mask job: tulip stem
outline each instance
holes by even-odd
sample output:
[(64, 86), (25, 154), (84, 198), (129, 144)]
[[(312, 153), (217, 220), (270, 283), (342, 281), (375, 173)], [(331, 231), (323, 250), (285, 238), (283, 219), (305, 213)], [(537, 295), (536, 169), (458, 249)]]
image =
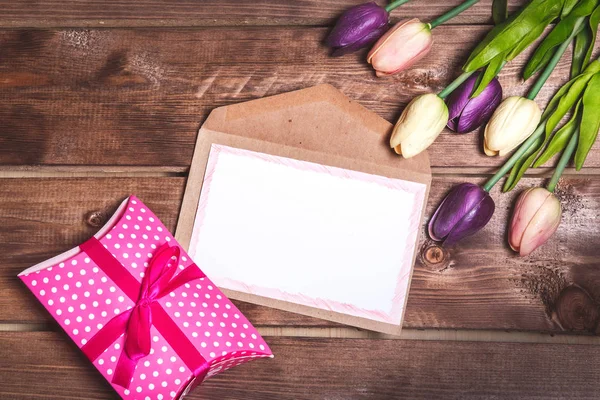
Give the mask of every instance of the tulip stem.
[(534, 100), (550, 76), (563, 55), (574, 38), (579, 32), (582, 25), (584, 21), (584, 17), (580, 17), (575, 23), (573, 30), (567, 40), (562, 43), (555, 52), (548, 64), (542, 72), (536, 81), (534, 85), (530, 90), (527, 99)]
[(396, 8), (406, 3), (411, 0), (395, 0), (397, 1), (393, 1), (385, 7), (385, 9), (388, 13), (395, 9)]
[(478, 2), (480, 0), (467, 0), (460, 5), (451, 10), (437, 18), (429, 23), (431, 29), (432, 29), (455, 17)]
[(504, 177), (521, 157), (540, 136), (545, 133), (546, 120), (543, 120), (534, 132), (519, 148), (505, 163), (497, 172), (494, 176), (489, 179), (483, 186), (483, 189), (488, 193), (498, 181)]
[(560, 178), (572, 156), (577, 146), (578, 141), (579, 137), (579, 129), (577, 129), (572, 136), (556, 167), (554, 172), (547, 186), (547, 191), (554, 192), (558, 182)]
[(472, 72), (466, 72), (462, 74), (458, 77), (438, 94), (438, 96), (442, 99), (444, 99), (449, 95), (459, 86), (469, 78), (475, 71), (470, 71)]

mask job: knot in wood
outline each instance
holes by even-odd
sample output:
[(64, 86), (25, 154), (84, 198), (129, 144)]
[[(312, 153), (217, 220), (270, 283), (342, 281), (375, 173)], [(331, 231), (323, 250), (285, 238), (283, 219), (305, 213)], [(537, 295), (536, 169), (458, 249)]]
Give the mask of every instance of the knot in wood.
[(423, 263), (427, 266), (433, 269), (441, 270), (447, 268), (449, 263), (449, 255), (447, 250), (437, 244), (433, 242), (426, 242), (421, 249), (421, 258)]
[(105, 213), (101, 211), (93, 211), (89, 213), (88, 213), (86, 217), (86, 223), (90, 226), (96, 228), (98, 228), (105, 224), (107, 220), (107, 217)]
[(586, 291), (577, 285), (570, 285), (561, 292), (556, 303), (556, 314), (560, 323), (565, 330), (574, 331), (583, 331), (594, 332), (600, 315), (598, 304), (594, 301)]

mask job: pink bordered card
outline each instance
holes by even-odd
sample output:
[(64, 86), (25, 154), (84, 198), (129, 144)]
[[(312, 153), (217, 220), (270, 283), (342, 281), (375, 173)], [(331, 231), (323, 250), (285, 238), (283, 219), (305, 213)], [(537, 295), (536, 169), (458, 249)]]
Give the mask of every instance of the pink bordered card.
[(44, 306), (61, 327), (123, 399), (179, 399), (206, 379), (231, 367), (257, 358), (272, 357), (270, 349), (253, 326), (181, 247), (153, 212), (136, 197), (132, 196), (123, 202), (108, 223), (94, 236), (79, 246), (22, 272), (19, 277)]
[(282, 309), (389, 334), (398, 334), (401, 328), (430, 181), (427, 155), (411, 160), (403, 160), (392, 154), (382, 141), (390, 125), (358, 105), (350, 102), (332, 87), (323, 86), (214, 110), (200, 131), (177, 233), (182, 242), (189, 245), (189, 254), (227, 295), (240, 300)]

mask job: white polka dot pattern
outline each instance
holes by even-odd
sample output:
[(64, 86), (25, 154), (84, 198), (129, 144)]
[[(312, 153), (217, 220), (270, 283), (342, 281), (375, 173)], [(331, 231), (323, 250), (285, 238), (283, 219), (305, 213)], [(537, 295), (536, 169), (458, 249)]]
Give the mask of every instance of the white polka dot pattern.
[[(246, 318), (208, 278), (202, 278), (183, 285), (158, 301), (167, 313), (210, 365), (207, 378), (255, 358), (272, 357), (272, 353), (262, 338)], [(116, 315), (132, 308), (135, 304), (103, 271), (87, 254), (81, 252), (49, 267), (20, 277), (76, 344), (81, 347)], [(155, 250), (167, 242), (172, 246), (177, 242), (156, 216), (137, 197), (131, 196), (125, 212), (106, 235), (98, 239), (139, 282)], [(152, 347), (150, 354), (138, 363), (129, 390), (113, 384), (114, 388), (123, 399), (176, 399), (199, 383), (171, 346), (156, 329), (151, 327)], [(123, 348), (124, 334), (93, 362), (95, 366), (110, 383)], [(182, 250), (180, 270), (194, 263), (188, 255)]]

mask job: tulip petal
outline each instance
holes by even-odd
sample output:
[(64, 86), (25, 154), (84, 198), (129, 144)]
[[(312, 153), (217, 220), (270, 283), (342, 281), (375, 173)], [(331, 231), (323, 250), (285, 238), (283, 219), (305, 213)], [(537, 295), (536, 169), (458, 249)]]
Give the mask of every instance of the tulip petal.
[(561, 217), (561, 210), (560, 201), (552, 194), (548, 192), (549, 195), (533, 217), (524, 232), (520, 245), (519, 256), (526, 256), (530, 254), (536, 249), (547, 241), (556, 231), (560, 225)]
[(365, 36), (355, 42), (350, 44), (343, 47), (339, 47), (332, 52), (332, 56), (337, 57), (354, 52), (362, 48), (370, 46), (374, 43), (386, 32), (387, 28), (387, 23), (379, 28), (369, 33)]
[[(506, 98), (495, 111), (490, 120), (486, 126), (484, 134), (484, 152), (488, 155), (494, 155), (498, 154), (500, 148), (502, 148), (504, 144), (505, 136), (507, 136), (504, 131), (508, 120), (513, 116), (514, 111), (518, 106), (518, 101), (519, 97), (515, 96)], [(513, 134), (511, 132), (507, 134)]]
[(538, 105), (534, 101), (521, 97), (513, 96), (505, 99), (495, 111), (486, 127), (484, 135), (484, 150), (487, 155), (493, 155), (498, 154), (501, 156), (508, 154), (528, 138), (535, 130), (541, 118), (541, 111)]
[(497, 79), (493, 79), (480, 95), (468, 101), (459, 118), (456, 131), (460, 133), (465, 133), (473, 131), (488, 121), (493, 113), (500, 103), (502, 99), (502, 89)]
[(484, 198), (459, 221), (448, 235), (443, 245), (451, 245), (465, 238), (474, 234), (487, 225), (494, 213), (495, 209), (495, 204), (492, 198), (489, 195)]
[(513, 215), (509, 228), (508, 239), (510, 247), (515, 251), (519, 251), (522, 238), (526, 228), (531, 218), (537, 210), (536, 209), (531, 212), (532, 208), (525, 209), (524, 205), (529, 195), (535, 188), (529, 188), (520, 194), (514, 208)]
[(431, 239), (435, 241), (442, 241), (444, 237), (440, 237), (435, 234), (433, 227), (435, 226), (438, 214), (443, 207), (449, 195), (447, 195), (442, 201), (434, 213), (429, 222), (428, 227), (428, 232)]
[(410, 158), (424, 151), (437, 137), (442, 131), (448, 120), (448, 111), (447, 107), (442, 99), (436, 95), (431, 93), (418, 96), (411, 101), (403, 111), (398, 121), (394, 127), (390, 141), (390, 147), (394, 148), (396, 152), (406, 158)]
[(407, 159), (415, 156), (426, 150), (437, 138), (437, 137), (442, 131), (445, 125), (445, 121), (441, 126), (432, 128), (432, 131), (435, 131), (435, 134), (424, 135), (422, 138), (417, 135), (413, 135), (409, 136), (406, 140), (402, 142), (401, 146), (402, 150), (401, 153), (403, 157)]
[(373, 58), (380, 50), (390, 38), (396, 31), (409, 23), (415, 22), (419, 22), (419, 20), (415, 18), (411, 19), (406, 19), (402, 20), (397, 23), (382, 36), (376, 43), (370, 51), (367, 56), (367, 63), (371, 63)]
[(449, 95), (446, 102), (449, 110), (449, 115), (448, 128), (454, 131), (457, 131), (458, 122), (463, 111), (469, 102), (471, 93), (473, 92), (474, 87), (479, 75), (478, 73), (472, 75), (462, 84)]
[(384, 35), (379, 39), (367, 56), (367, 62), (371, 64), (376, 71), (377, 76), (385, 76), (394, 74), (408, 68), (424, 57), (430, 51), (433, 40), (429, 26), (421, 22), (417, 19), (403, 20), (398, 23)]
[(484, 153), (489, 156), (494, 156), (498, 155), (498, 151), (496, 151), (492, 150), (487, 147), (487, 144), (484, 139)]
[(478, 186), (470, 183), (463, 183), (452, 188), (436, 211), (429, 225), (430, 236), (439, 240), (447, 237), (459, 221), (482, 201), (488, 194)]
[(333, 55), (339, 56), (359, 49), (370, 45), (376, 41), (385, 31), (387, 27), (389, 15), (387, 11), (382, 7), (373, 2), (362, 4), (350, 8), (341, 15), (333, 29), (326, 39), (326, 45), (334, 49)]
[(451, 130), (456, 132), (457, 130), (457, 122), (458, 118), (450, 118), (448, 121), (447, 127)]

